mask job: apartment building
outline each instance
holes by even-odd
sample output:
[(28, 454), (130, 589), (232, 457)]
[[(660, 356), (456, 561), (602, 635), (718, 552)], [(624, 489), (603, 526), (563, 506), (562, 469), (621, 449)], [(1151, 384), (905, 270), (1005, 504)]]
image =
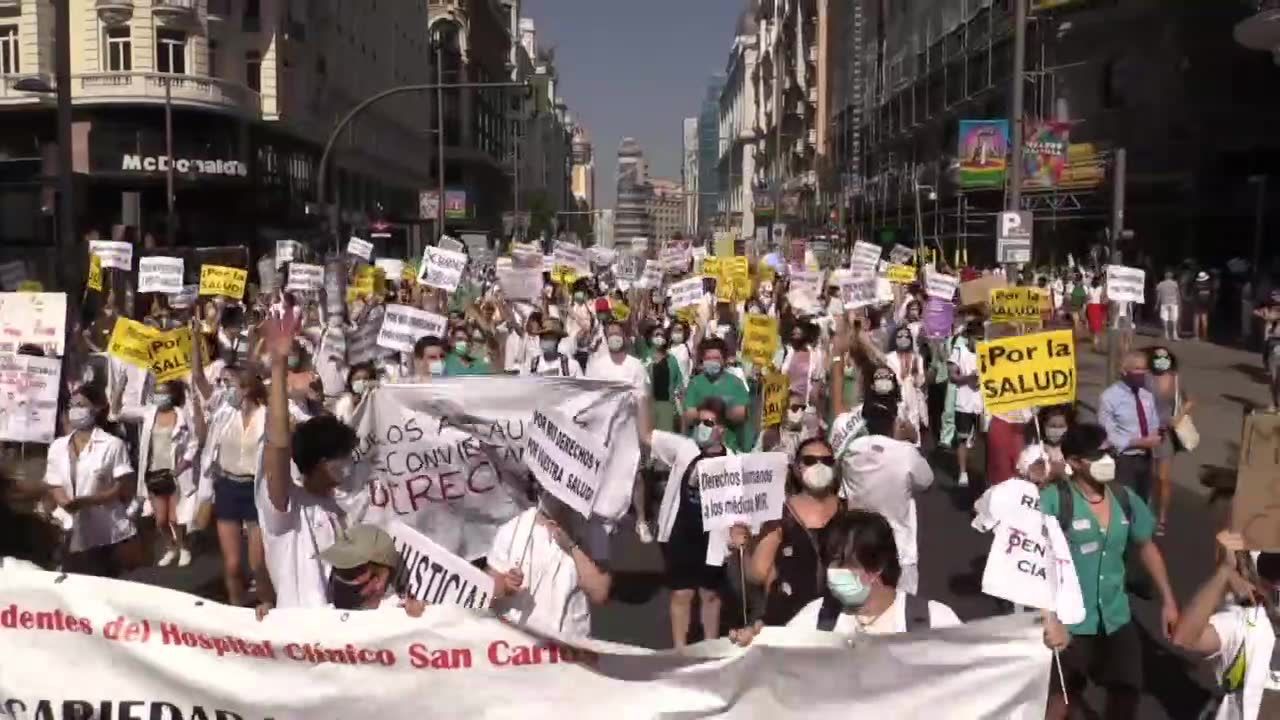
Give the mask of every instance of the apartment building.
[(648, 203), (648, 212), (653, 230), (653, 239), (660, 243), (677, 236), (683, 236), (685, 229), (685, 195), (679, 181), (662, 178), (652, 178), (649, 183), (651, 190)]

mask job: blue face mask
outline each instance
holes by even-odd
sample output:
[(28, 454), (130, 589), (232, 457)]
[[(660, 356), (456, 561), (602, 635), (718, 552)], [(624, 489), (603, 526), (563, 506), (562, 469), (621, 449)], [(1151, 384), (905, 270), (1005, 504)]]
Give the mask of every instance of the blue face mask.
[(709, 377), (714, 378), (720, 375), (723, 369), (722, 363), (719, 361), (704, 361), (703, 368), (704, 373)]
[(864, 605), (869, 597), (871, 589), (861, 578), (857, 573), (845, 568), (827, 568), (826, 573), (827, 587), (831, 594), (845, 607), (854, 608)]
[(700, 423), (693, 429), (692, 437), (699, 447), (704, 448), (711, 444), (714, 433), (714, 428)]

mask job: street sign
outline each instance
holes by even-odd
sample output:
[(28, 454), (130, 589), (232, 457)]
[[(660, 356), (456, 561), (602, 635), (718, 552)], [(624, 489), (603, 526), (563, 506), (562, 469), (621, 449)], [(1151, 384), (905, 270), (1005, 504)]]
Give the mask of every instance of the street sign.
[(1002, 211), (998, 217), (997, 240), (997, 253), (999, 262), (1003, 264), (1014, 263), (1027, 263), (1031, 261), (1031, 255), (1033, 231), (1033, 214), (1029, 211)]

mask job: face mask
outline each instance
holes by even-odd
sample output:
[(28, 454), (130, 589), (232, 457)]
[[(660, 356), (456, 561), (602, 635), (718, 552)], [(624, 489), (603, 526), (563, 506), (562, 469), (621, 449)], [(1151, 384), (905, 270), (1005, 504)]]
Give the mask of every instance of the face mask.
[(624, 348), (625, 340), (622, 336), (612, 335), (607, 338), (607, 346), (611, 352), (619, 352)]
[(661, 336), (654, 336), (651, 341), (652, 346), (659, 349), (665, 348), (667, 342), (665, 337)]
[(873, 392), (879, 395), (887, 395), (891, 394), (894, 388), (894, 384), (892, 380), (888, 379), (877, 379), (873, 381), (872, 386)]
[(363, 379), (357, 379), (352, 382), (352, 391), (357, 395), (361, 396), (365, 394), (369, 388), (370, 381)]
[(83, 407), (71, 407), (68, 412), (68, 421), (75, 430), (85, 430), (91, 428), (94, 423), (94, 417), (91, 409)]
[(1067, 430), (1066, 428), (1046, 428), (1044, 432), (1045, 440), (1051, 444), (1055, 445), (1060, 444)]
[(574, 293), (574, 301), (577, 303), (581, 303), (585, 302), (585, 294), (581, 293)]
[(692, 435), (694, 440), (700, 448), (705, 448), (712, 444), (714, 433), (714, 428), (700, 423), (694, 429)]
[(430, 375), (438, 377), (444, 375), (445, 367), (443, 360), (431, 360), (428, 364), (428, 371)]
[(454, 349), (456, 354), (464, 356), (468, 355), (469, 343), (465, 340), (459, 340), (454, 342)]
[(677, 345), (682, 344), (685, 340), (685, 335), (681, 332), (672, 333), (671, 340), (672, 343)]
[(557, 351), (559, 346), (559, 341), (554, 338), (545, 338), (540, 340), (540, 346), (543, 353), (548, 356), (554, 355)]
[(722, 372), (723, 367), (720, 361), (704, 361), (703, 366), (703, 370), (706, 375), (713, 378), (718, 376)]
[(174, 402), (172, 396), (168, 394), (157, 394), (153, 396), (154, 403), (164, 410), (172, 409), (174, 406)]
[(353, 610), (360, 608), (364, 601), (362, 594), (363, 586), (358, 584), (348, 583), (338, 576), (336, 572), (330, 575), (328, 587), (330, 600), (336, 609)]
[(1145, 386), (1145, 373), (1135, 372), (1124, 373), (1123, 382), (1131, 388), (1136, 389), (1141, 388)]
[(1096, 482), (1103, 483), (1108, 483), (1114, 480), (1116, 471), (1115, 459), (1108, 455), (1106, 455), (1099, 459), (1094, 461), (1089, 464), (1089, 474)]
[(787, 423), (791, 426), (795, 427), (801, 425), (804, 415), (804, 410), (789, 410), (787, 414)]
[(300, 357), (291, 355), (288, 359), (288, 366), (290, 370), (296, 370), (300, 368), (302, 363)]
[(846, 568), (827, 568), (826, 573), (827, 589), (843, 606), (851, 608), (859, 607), (865, 604), (870, 594), (870, 587), (862, 581), (859, 575)]
[(1153, 370), (1158, 374), (1163, 374), (1171, 369), (1171, 359), (1167, 357), (1156, 357), (1152, 363)]
[(808, 489), (814, 491), (822, 491), (828, 489), (834, 481), (834, 468), (823, 464), (818, 464), (805, 468), (801, 476), (802, 484)]

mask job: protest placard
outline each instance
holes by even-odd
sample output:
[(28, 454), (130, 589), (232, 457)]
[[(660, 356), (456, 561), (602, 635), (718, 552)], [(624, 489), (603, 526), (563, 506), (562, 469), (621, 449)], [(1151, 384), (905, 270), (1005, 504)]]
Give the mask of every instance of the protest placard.
[(1043, 319), (1042, 313), (1048, 300), (1048, 290), (1032, 287), (1015, 287), (1011, 288), (995, 288), (990, 291), (989, 308), (991, 322), (1007, 322), (1040, 325)]
[(1071, 330), (1062, 330), (978, 342), (979, 379), (986, 410), (993, 413), (1003, 413), (1028, 408), (1071, 403), (1075, 401), (1077, 383), (1075, 345)]
[(961, 282), (960, 287), (960, 307), (968, 307), (976, 305), (984, 305), (989, 299), (991, 290), (1007, 287), (1007, 283), (1004, 277), (999, 275), (986, 275), (972, 280)]
[(691, 256), (688, 248), (670, 243), (661, 249), (659, 256), (659, 265), (664, 272), (676, 274), (686, 271), (689, 267)]
[(792, 305), (805, 312), (816, 312), (819, 308), (818, 300), (822, 293), (823, 273), (819, 271), (799, 270), (794, 270), (791, 275), (788, 298)]
[(446, 317), (406, 305), (393, 304), (387, 306), (376, 340), (378, 346), (391, 350), (402, 352), (413, 352), (415, 343), (422, 337), (431, 336), (445, 338), (448, 321)]
[(392, 540), (401, 561), (391, 584), (400, 596), (418, 599), (429, 605), (455, 605), (480, 611), (487, 609), (494, 590), (494, 580), (489, 574), (450, 552), (421, 533), (402, 522), (394, 521), (385, 528)]
[(590, 262), (597, 267), (607, 267), (615, 263), (618, 258), (618, 253), (615, 249), (598, 246), (592, 246), (588, 251)]
[(645, 265), (639, 284), (640, 287), (646, 289), (656, 289), (662, 286), (664, 278), (664, 271), (654, 263), (649, 263)]
[(156, 382), (161, 383), (187, 377), (192, 369), (190, 365), (192, 336), (189, 328), (183, 327), (159, 334), (149, 342), (150, 368)]
[(895, 243), (890, 250), (889, 259), (890, 263), (900, 265), (906, 265), (911, 264), (915, 256), (915, 250), (904, 245)]
[[(374, 267), (382, 271), (385, 277), (389, 280), (394, 279), (398, 281), (402, 281), (406, 268), (406, 264), (404, 260), (392, 258), (378, 258), (374, 263)], [(413, 277), (417, 277), (415, 272)]]
[(891, 283), (898, 284), (910, 284), (916, 281), (917, 275), (917, 270), (913, 265), (891, 264), (887, 267), (886, 276)]
[(727, 529), (740, 524), (753, 527), (782, 517), (788, 461), (786, 453), (770, 452), (734, 455), (700, 461), (696, 467), (697, 482), (700, 492), (703, 530)]
[(0, 293), (0, 352), (16, 352), (21, 345), (28, 344), (38, 346), (49, 355), (60, 356), (64, 354), (66, 338), (66, 295), (62, 293), (37, 293), (20, 292), (16, 293)]
[(349, 293), (358, 298), (366, 298), (383, 292), (383, 284), (385, 280), (385, 275), (380, 267), (374, 266), (363, 266), (357, 270), (354, 282), (349, 289)]
[(786, 413), (790, 395), (789, 377), (786, 373), (772, 372), (765, 376), (763, 384), (762, 426), (769, 427), (780, 425)]
[(151, 370), (151, 352), (150, 343), (159, 338), (161, 332), (142, 323), (123, 317), (118, 317), (108, 342), (108, 354), (123, 362), (145, 370)]
[(16, 260), (0, 264), (0, 290), (9, 291), (14, 291), (18, 290), (19, 285), (26, 281), (28, 277), (27, 268), (25, 262), (20, 260)]
[(863, 241), (857, 241), (853, 249), (850, 262), (850, 269), (856, 274), (870, 274), (875, 272), (882, 253), (882, 248), (875, 244)]
[(843, 304), (846, 310), (856, 309), (873, 305), (877, 303), (877, 278), (873, 275), (859, 275), (844, 280), (839, 287)]
[(1242, 534), (1247, 548), (1271, 553), (1280, 552), (1280, 415), (1255, 412), (1246, 416), (1240, 446), (1236, 484), (1233, 501), (1232, 529)]
[(700, 275), (673, 284), (669, 291), (671, 307), (678, 310), (683, 308), (697, 306), (701, 301), (704, 295), (703, 279)]
[(706, 276), (719, 278), (721, 271), (721, 257), (704, 257), (699, 263), (695, 256), (694, 271)]
[(931, 298), (935, 298), (942, 301), (951, 302), (955, 301), (955, 294), (960, 282), (958, 277), (933, 271), (926, 268), (926, 295)]
[(14, 442), (52, 443), (57, 433), (57, 409), (61, 364), (59, 358), (46, 358), (7, 353), (0, 355), (0, 440)]
[[(1033, 521), (1022, 523), (1009, 519), (1002, 520), (995, 530), (982, 577), (982, 590), (985, 594), (1024, 606), (1056, 612), (1060, 621), (1071, 624), (1084, 621), (1085, 615), (1079, 582), (1069, 547), (1061, 529), (1053, 519), (1037, 512), (1030, 514)], [(1038, 506), (1038, 495), (1033, 498)]]
[(591, 264), (585, 249), (566, 241), (556, 242), (553, 255), (556, 266), (568, 268), (572, 270), (576, 276), (581, 277), (590, 276), (592, 273)]
[(539, 270), (510, 268), (512, 269), (497, 269), (498, 281), (504, 296), (511, 300), (525, 300), (532, 301), (537, 300), (540, 296), (543, 284), (542, 274)]
[(132, 269), (133, 248), (132, 243), (121, 241), (91, 240), (90, 245), (90, 253), (100, 258), (102, 267), (122, 270), (127, 272)]
[(139, 263), (137, 292), (142, 293), (173, 293), (180, 292), (183, 287), (184, 262), (182, 258), (153, 256), (140, 258)]
[(298, 262), (290, 263), (286, 291), (319, 291), (324, 287), (325, 271), (322, 265), (307, 264)]
[(87, 289), (99, 292), (103, 292), (103, 274), (101, 257), (97, 255), (90, 255), (89, 261), (89, 268), (86, 283)]
[(276, 269), (279, 269), (288, 263), (301, 260), (304, 248), (300, 242), (289, 239), (276, 241), (275, 264)]
[(360, 322), (347, 339), (348, 343), (347, 351), (348, 361), (351, 365), (372, 362), (388, 353), (386, 349), (380, 348), (378, 344), (382, 322), (385, 315), (385, 308), (379, 305), (371, 308), (369, 312)]
[(204, 265), (201, 269), (201, 276), (199, 292), (200, 296), (223, 296), (238, 300), (243, 299), (247, 278), (247, 271), (241, 269), (212, 265)]
[(466, 247), (462, 242), (448, 235), (442, 235), (437, 246), (441, 249), (452, 252), (463, 253)]
[(427, 246), (424, 251), (420, 274), (418, 280), (420, 284), (441, 289), (451, 293), (456, 291), (467, 265), (467, 256), (460, 252)]
[(199, 288), (199, 284), (189, 284), (183, 286), (180, 291), (169, 295), (169, 303), (172, 308), (179, 309), (184, 309), (191, 308), (195, 303), (198, 296)]
[(349, 238), (347, 249), (347, 254), (368, 261), (371, 259), (374, 247), (372, 242), (353, 236)]
[(601, 484), (606, 452), (602, 439), (593, 435), (553, 409), (534, 409), (531, 422), (527, 425), (528, 441), (524, 455), (525, 462), (542, 488), (585, 517), (589, 517)]
[(953, 332), (954, 326), (955, 303), (942, 300), (935, 297), (928, 297), (924, 306), (922, 316), (922, 331), (926, 339), (936, 340), (949, 338)]
[(764, 366), (771, 362), (780, 345), (780, 338), (778, 328), (778, 319), (767, 315), (759, 314), (747, 314), (743, 334), (743, 352), (755, 365)]
[(645, 267), (645, 258), (627, 253), (619, 256), (616, 262), (614, 273), (619, 280), (623, 280), (631, 282), (636, 282), (640, 280)]
[(1106, 273), (1106, 296), (1109, 302), (1117, 303), (1128, 302), (1140, 304), (1144, 304), (1145, 270), (1117, 265), (1108, 265)]

